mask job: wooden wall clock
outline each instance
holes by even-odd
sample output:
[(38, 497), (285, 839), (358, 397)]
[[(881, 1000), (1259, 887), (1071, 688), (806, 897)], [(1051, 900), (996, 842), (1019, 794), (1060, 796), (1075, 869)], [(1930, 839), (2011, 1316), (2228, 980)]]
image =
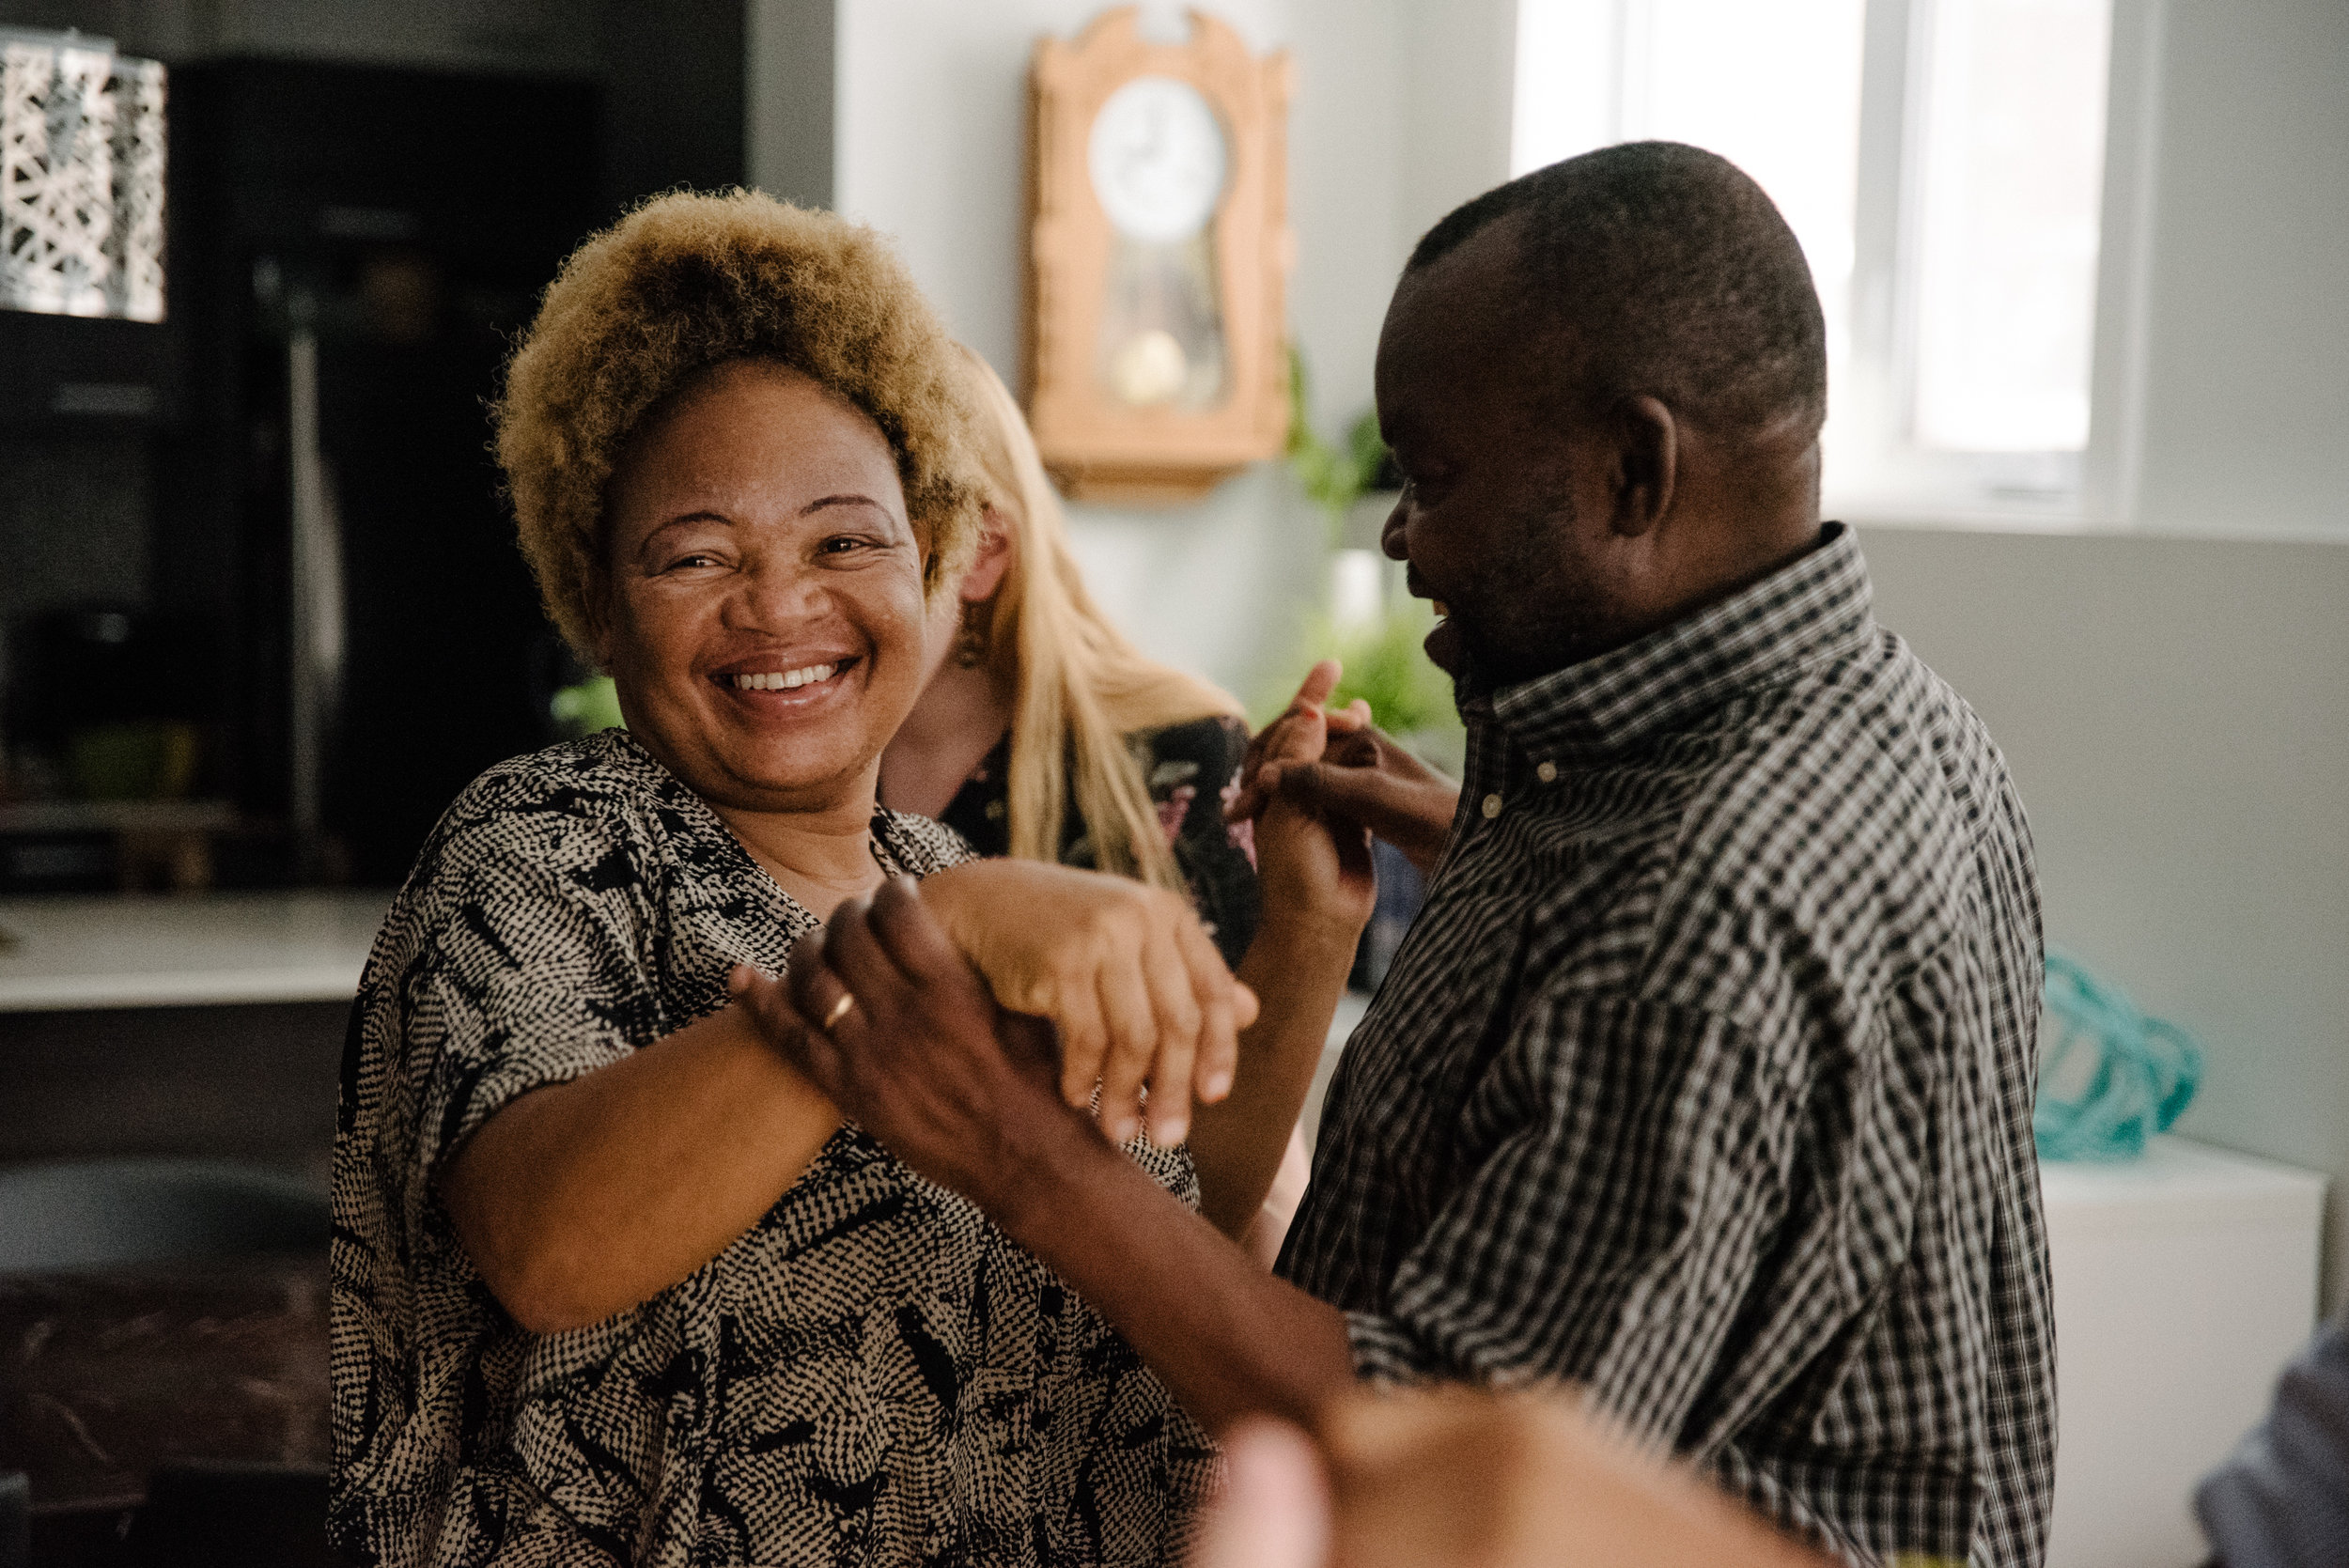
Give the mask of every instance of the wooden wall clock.
[(1069, 495), (1081, 500), (1168, 503), (1193, 499), (1247, 464), (1281, 454), (1289, 420), (1283, 286), (1295, 254), (1286, 213), (1286, 117), (1292, 77), (1286, 51), (1257, 59), (1229, 26), (1194, 9), (1188, 41), (1163, 44), (1142, 38), (1132, 7), (1105, 11), (1075, 41), (1040, 40), (1031, 69), (1025, 376), (1030, 418), (1046, 465)]

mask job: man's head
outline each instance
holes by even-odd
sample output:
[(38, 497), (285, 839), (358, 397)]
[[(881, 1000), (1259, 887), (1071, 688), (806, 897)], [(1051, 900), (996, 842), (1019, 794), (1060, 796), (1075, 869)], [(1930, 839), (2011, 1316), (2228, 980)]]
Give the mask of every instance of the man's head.
[(1473, 199), (1432, 228), (1413, 253), (1388, 313), (1377, 360), (1379, 421), (1408, 483), (1385, 533), (1388, 553), (1411, 561), (1413, 584), (1451, 612), (1428, 644), (1437, 660), (1489, 687), (1561, 668), (1676, 620), (1797, 554), (1816, 537), (1817, 438), (1826, 404), (1825, 328), (1808, 268), (1793, 233), (1758, 185), (1724, 159), (1690, 147), (1653, 141), (1611, 147), (1539, 170)]

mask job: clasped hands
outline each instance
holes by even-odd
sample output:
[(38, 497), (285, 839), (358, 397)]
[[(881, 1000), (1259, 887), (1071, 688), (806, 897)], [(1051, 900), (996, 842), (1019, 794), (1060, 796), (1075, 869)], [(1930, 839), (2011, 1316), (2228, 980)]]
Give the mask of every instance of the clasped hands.
[[(1030, 862), (990, 860), (954, 867), (918, 886), (904, 878), (840, 908), (825, 929), (801, 939), (783, 982), (739, 969), (732, 980), (738, 1001), (835, 1103), (926, 1175), (979, 1199), (1035, 1152), (1022, 1142), (1051, 1136), (1092, 1102), (1102, 1132), (1121, 1142), (1146, 1124), (1155, 1142), (1173, 1145), (1188, 1135), (1193, 1103), (1213, 1104), (1230, 1092), (1238, 1069), (1238, 1036), (1257, 1017), (1257, 997), (1230, 974), (1185, 898), (1129, 880)], [(1375, 898), (1365, 826), (1332, 806), (1356, 770), (1394, 779), (1412, 809), (1376, 798), (1369, 804), (1433, 860), (1457, 792), (1368, 727), (1366, 711), (1325, 709), (1338, 666), (1317, 665), (1289, 707), (1252, 742), (1229, 817), (1253, 821), (1267, 930), (1320, 932), (1324, 951), (1349, 951)]]

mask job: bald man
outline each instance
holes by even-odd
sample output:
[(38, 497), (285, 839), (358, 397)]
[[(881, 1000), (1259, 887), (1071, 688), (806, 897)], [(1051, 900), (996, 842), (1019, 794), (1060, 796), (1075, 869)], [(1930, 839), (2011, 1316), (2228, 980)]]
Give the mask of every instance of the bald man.
[[(1610, 147), (1532, 174), (1466, 204), (1422, 240), (1394, 295), (1377, 349), (1377, 411), (1408, 482), (1384, 540), (1443, 617), (1427, 648), (1456, 678), (1470, 752), (1459, 804), (1365, 737), (1343, 737), (1322, 762), (1318, 705), (1301, 702), (1275, 729), (1251, 800), (1319, 810), (1337, 839), (1372, 822), (1432, 861), (1427, 901), (1330, 1088), (1308, 1195), (1270, 1281), (1052, 1098), (1027, 1027), (996, 1017), (909, 890), (843, 911), (825, 947), (794, 959), (788, 1046), (854, 1116), (912, 1164), (963, 1190), (1115, 1322), (1192, 1413), (1217, 1429), (1253, 1412), (1312, 1422), (1355, 1382), (1570, 1382), (1638, 1441), (1677, 1452), (1792, 1529), (1857, 1562), (1931, 1560), (2020, 1568), (2042, 1559), (2053, 1459), (2053, 1344), (2031, 1122), (2042, 951), (2030, 837), (2000, 755), (1967, 706), (1871, 615), (1868, 576), (1852, 534), (1817, 514), (1826, 366), (1821, 312), (1799, 246), (1763, 192), (1730, 163), (1689, 147), (1650, 142)], [(847, 989), (860, 1004), (834, 1036), (805, 1029)], [(1283, 1102), (1289, 1079), (1247, 1080), (1241, 1094)]]

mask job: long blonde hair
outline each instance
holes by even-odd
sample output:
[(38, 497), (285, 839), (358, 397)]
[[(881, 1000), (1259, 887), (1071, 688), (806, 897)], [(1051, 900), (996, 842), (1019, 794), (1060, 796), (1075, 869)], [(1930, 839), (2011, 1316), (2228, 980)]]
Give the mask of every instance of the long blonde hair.
[(1243, 716), (1242, 705), (1211, 684), (1145, 658), (1099, 609), (1087, 590), (1068, 543), (1064, 514), (1023, 416), (1008, 389), (983, 358), (964, 346), (978, 413), (972, 435), (988, 505), (1012, 536), (1011, 561), (991, 601), (988, 646), (998, 673), (1011, 675), (1015, 694), (1007, 793), (1009, 852), (1018, 858), (1056, 861), (1071, 796), (1090, 835), (1097, 868), (1186, 892), (1128, 735), (1210, 716)]

